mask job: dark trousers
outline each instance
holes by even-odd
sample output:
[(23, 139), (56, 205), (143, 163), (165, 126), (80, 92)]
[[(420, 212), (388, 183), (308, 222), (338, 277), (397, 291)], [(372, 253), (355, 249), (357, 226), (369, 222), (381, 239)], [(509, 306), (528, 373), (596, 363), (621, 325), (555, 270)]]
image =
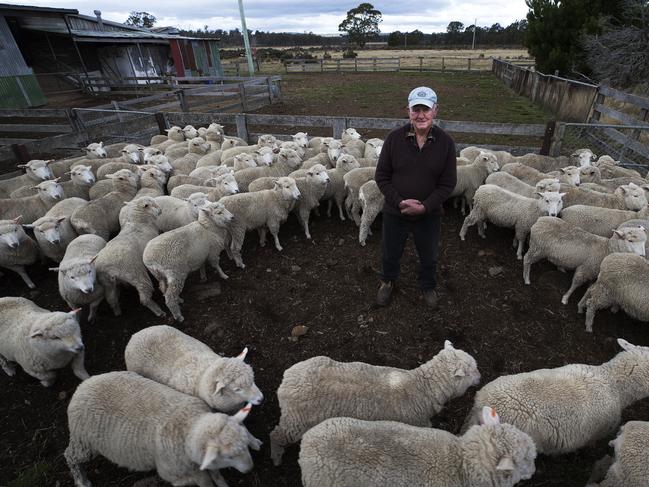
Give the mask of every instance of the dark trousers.
[(412, 220), (383, 212), (382, 221), (383, 221), (381, 247), (382, 256), (380, 277), (384, 281), (396, 281), (400, 274), (400, 262), (408, 236), (412, 232), (420, 263), (419, 280), (420, 285), (423, 290), (435, 289), (436, 285), (436, 271), (441, 225), (441, 219), (440, 215), (427, 214), (418, 220)]

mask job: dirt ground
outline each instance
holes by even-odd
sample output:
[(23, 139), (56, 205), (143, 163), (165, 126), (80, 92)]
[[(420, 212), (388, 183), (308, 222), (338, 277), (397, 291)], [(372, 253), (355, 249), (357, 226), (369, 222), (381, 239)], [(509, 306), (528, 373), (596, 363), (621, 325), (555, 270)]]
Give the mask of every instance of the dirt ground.
[[(445, 339), (476, 357), (484, 384), (502, 375), (574, 363), (600, 364), (618, 353), (618, 336), (638, 345), (649, 345), (648, 327), (622, 314), (598, 313), (592, 334), (585, 333), (583, 316), (576, 314), (576, 304), (586, 288), (577, 291), (567, 307), (560, 304), (560, 296), (569, 287), (570, 277), (544, 262), (532, 267), (532, 286), (523, 285), (522, 266), (511, 247), (512, 231), (489, 226), (486, 240), (481, 240), (473, 227), (464, 243), (457, 237), (463, 217), (449, 206), (444, 217), (438, 274), (442, 305), (435, 313), (424, 308), (416, 280), (418, 259), (410, 242), (402, 262), (402, 276), (390, 307), (373, 308), (378, 282), (380, 216), (366, 247), (358, 245), (358, 230), (351, 221), (312, 216), (312, 241), (307, 241), (293, 215), (279, 232), (284, 251), (278, 252), (272, 247), (260, 248), (255, 234), (249, 234), (244, 245), (245, 270), (238, 269), (224, 256), (222, 266), (231, 279), (222, 282), (214, 272), (208, 274), (208, 284), (202, 284), (194, 274), (185, 286), (183, 310), (186, 320), (179, 328), (227, 356), (238, 354), (245, 345), (251, 349), (247, 360), (254, 367), (256, 382), (267, 398), (264, 404), (253, 409), (245, 424), (264, 444), (260, 452), (254, 452), (255, 469), (246, 476), (230, 469), (223, 472), (231, 486), (301, 486), (297, 445), (288, 449), (282, 467), (274, 468), (269, 457), (268, 434), (280, 419), (275, 393), (285, 369), (297, 362), (321, 354), (343, 361), (359, 361), (412, 369), (441, 351)], [(12, 379), (0, 373), (0, 486), (69, 486), (73, 485), (62, 455), (68, 441), (66, 407), (79, 381), (65, 368), (56, 384), (47, 389), (21, 371)], [(148, 326), (173, 323), (170, 318), (157, 318), (139, 303), (134, 289), (123, 289), (122, 300), (123, 317), (115, 318), (104, 303), (94, 324), (82, 323), (87, 369), (92, 374), (124, 369), (123, 351), (130, 335)], [(539, 456), (535, 476), (522, 486), (584, 486), (594, 462), (609, 451), (606, 439), (575, 453), (556, 457)], [(32, 292), (15, 276), (7, 271), (0, 279), (0, 296), (25, 296), (46, 309), (61, 310), (66, 308), (58, 294), (56, 274), (37, 264), (28, 270), (38, 288)], [(88, 476), (96, 487), (165, 485), (152, 472), (134, 473), (116, 467), (102, 458), (87, 464)], [(472, 388), (462, 397), (450, 402), (434, 420), (434, 426), (457, 434), (477, 389)], [(626, 408), (622, 420), (649, 420), (649, 398)], [(296, 340), (289, 338), (296, 324), (308, 327), (307, 333)], [(160, 294), (154, 297), (163, 306)]]

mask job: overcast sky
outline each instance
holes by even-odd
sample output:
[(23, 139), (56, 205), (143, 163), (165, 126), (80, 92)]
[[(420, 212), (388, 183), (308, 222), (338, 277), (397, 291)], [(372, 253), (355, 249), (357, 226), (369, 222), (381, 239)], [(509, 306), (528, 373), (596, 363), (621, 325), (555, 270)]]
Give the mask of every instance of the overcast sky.
[[(524, 19), (528, 10), (524, 0), (390, 0), (370, 2), (382, 13), (383, 22), (378, 26), (382, 32), (419, 30), (425, 33), (445, 31), (449, 21), (460, 21), (466, 26), (472, 25), (477, 17), (477, 26), (490, 26), (498, 22), (503, 28), (518, 20)], [(120, 22), (125, 21), (131, 11), (145, 11), (157, 16), (157, 26), (171, 25), (182, 28), (202, 28), (206, 25), (211, 29), (242, 29), (237, 0), (195, 0), (184, 2), (177, 0), (138, 1), (128, 0), (46, 0), (0, 0), (2, 3), (76, 9), (82, 14), (93, 15), (93, 10), (99, 9), (105, 19)], [(346, 16), (346, 12), (363, 2), (359, 0), (243, 0), (248, 29), (278, 32), (311, 32), (321, 34), (334, 34)]]

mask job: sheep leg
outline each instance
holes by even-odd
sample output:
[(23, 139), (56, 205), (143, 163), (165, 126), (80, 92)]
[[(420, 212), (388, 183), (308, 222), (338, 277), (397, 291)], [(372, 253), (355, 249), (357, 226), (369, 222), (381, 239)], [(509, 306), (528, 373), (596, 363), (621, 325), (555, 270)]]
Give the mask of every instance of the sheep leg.
[(153, 292), (153, 286), (147, 274), (146, 277), (142, 279), (134, 285), (138, 292), (140, 301), (142, 305), (143, 305), (153, 312), (156, 316), (161, 317), (165, 315), (165, 312), (154, 302), (152, 298)]
[(206, 268), (205, 265), (202, 265), (199, 270), (199, 280), (202, 282), (206, 282), (207, 280)]
[(8, 376), (14, 376), (16, 373), (16, 366), (4, 357), (5, 356), (0, 355), (0, 366), (3, 370)]
[(29, 288), (32, 289), (36, 288), (36, 286), (30, 278), (26, 272), (23, 266), (15, 265), (5, 265), (4, 267), (17, 273), (22, 279)]
[(616, 304), (611, 295), (610, 291), (597, 282), (591, 286), (588, 291), (589, 296), (585, 303), (586, 309), (586, 316), (585, 323), (587, 332), (592, 332), (592, 329), (595, 315), (598, 310), (607, 308)]
[(344, 201), (345, 212), (346, 212), (348, 217), (352, 219), (352, 214), (351, 212), (353, 204), (353, 199), (351, 195), (347, 194)]
[(80, 441), (73, 438), (71, 438), (69, 444), (64, 453), (64, 455), (74, 481), (75, 487), (91, 487), (91, 484), (80, 464), (90, 461), (93, 456), (90, 450), (83, 447)]
[(85, 353), (86, 352), (82, 351), (77, 354), (71, 362), (71, 368), (75, 376), (81, 380), (87, 380), (90, 376), (85, 368), (84, 362), (85, 358)]
[(210, 265), (214, 268), (222, 279), (229, 279), (229, 276), (226, 275), (220, 266), (220, 252), (214, 256), (210, 255), (208, 257)]
[(351, 208), (351, 217), (354, 221), (357, 226), (360, 226), (361, 222), (361, 206), (358, 201), (354, 201)]
[(517, 254), (517, 260), (522, 260), (523, 258), (524, 246), (526, 241), (527, 235), (522, 234), (522, 232), (518, 231), (517, 232), (515, 239), (518, 243)]
[(526, 285), (531, 285), (530, 277), (531, 265), (537, 262), (541, 259), (541, 254), (537, 253), (534, 247), (530, 246), (530, 247), (524, 257), (523, 262), (523, 275), (524, 281)]
[(268, 226), (269, 226), (270, 231), (274, 239), (275, 246), (278, 251), (282, 251), (283, 249), (279, 241), (278, 235), (280, 227), (280, 226), (279, 222), (269, 222)]
[(279, 424), (270, 434), (271, 458), (274, 465), (277, 466), (281, 465), (282, 461), (282, 457), (285, 450), (285, 445), (287, 444), (286, 439), (284, 435), (280, 429)]
[(89, 310), (88, 321), (92, 323), (95, 320), (96, 316), (96, 312), (99, 305), (100, 305), (104, 298), (104, 296), (101, 296), (100, 298), (90, 303)]
[(266, 237), (267, 231), (265, 227), (262, 227), (258, 228), (259, 239), (259, 243), (261, 247), (264, 247), (266, 243)]
[(580, 267), (575, 270), (571, 284), (571, 285), (567, 292), (563, 295), (561, 300), (562, 304), (567, 305), (570, 297), (575, 290), (582, 285), (588, 280), (584, 273), (582, 268)]
[(482, 219), (481, 213), (477, 207), (475, 207), (464, 220), (463, 224), (460, 231), (459, 235), (462, 241), (464, 241), (468, 228), (478, 223), (478, 231), (480, 236), (484, 238), (484, 233), (480, 234), (481, 228), (480, 223)]
[(55, 371), (37, 371), (25, 369), (25, 372), (34, 377), (37, 378), (44, 387), (49, 387), (54, 384), (57, 375)]
[(218, 487), (228, 487), (228, 485), (219, 470), (208, 470), (209, 474), (211, 478), (211, 481)]
[(587, 301), (590, 296), (590, 293), (592, 286), (588, 288), (586, 292), (578, 303), (577, 308), (578, 315), (579, 314), (583, 314), (586, 307), (586, 305)]
[(331, 218), (331, 212), (333, 205), (333, 200), (331, 199), (328, 200), (327, 213), (327, 217)]
[(343, 207), (344, 203), (342, 197), (336, 196), (335, 201), (339, 211), (339, 216), (341, 221), (345, 221), (345, 218), (343, 212)]
[(180, 309), (179, 298), (184, 286), (185, 281), (185, 277), (174, 277), (170, 276), (167, 280), (168, 284), (167, 290), (165, 294), (165, 302), (167, 307), (176, 321), (181, 322), (185, 321)]
[(236, 266), (242, 269), (246, 267), (242, 260), (241, 255), (241, 249), (243, 245), (245, 237), (245, 228), (237, 226), (238, 227), (231, 227), (231, 240), (229, 249)]
[(305, 232), (305, 236), (307, 240), (311, 240), (311, 236), (309, 230), (308, 223), (309, 225), (310, 210), (303, 210), (301, 207), (298, 213), (298, 219), (302, 225), (303, 228)]
[(105, 295), (106, 299), (110, 306), (115, 316), (121, 316), (121, 308), (119, 302), (120, 289), (115, 279), (114, 278), (110, 278), (102, 281), (105, 291)]

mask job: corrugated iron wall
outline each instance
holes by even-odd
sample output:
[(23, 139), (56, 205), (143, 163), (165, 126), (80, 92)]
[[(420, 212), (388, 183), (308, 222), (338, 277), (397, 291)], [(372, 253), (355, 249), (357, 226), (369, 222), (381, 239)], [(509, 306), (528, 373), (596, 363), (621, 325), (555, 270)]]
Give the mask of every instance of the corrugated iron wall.
[(23, 76), (16, 76), (0, 77), (0, 108), (6, 109), (9, 108), (24, 108), (40, 106), (48, 103), (34, 75), (25, 75)]
[(3, 47), (0, 51), (0, 76), (17, 75), (26, 75), (34, 73), (27, 65), (15, 41), (12, 33), (8, 25), (4, 16), (0, 16), (0, 43)]

